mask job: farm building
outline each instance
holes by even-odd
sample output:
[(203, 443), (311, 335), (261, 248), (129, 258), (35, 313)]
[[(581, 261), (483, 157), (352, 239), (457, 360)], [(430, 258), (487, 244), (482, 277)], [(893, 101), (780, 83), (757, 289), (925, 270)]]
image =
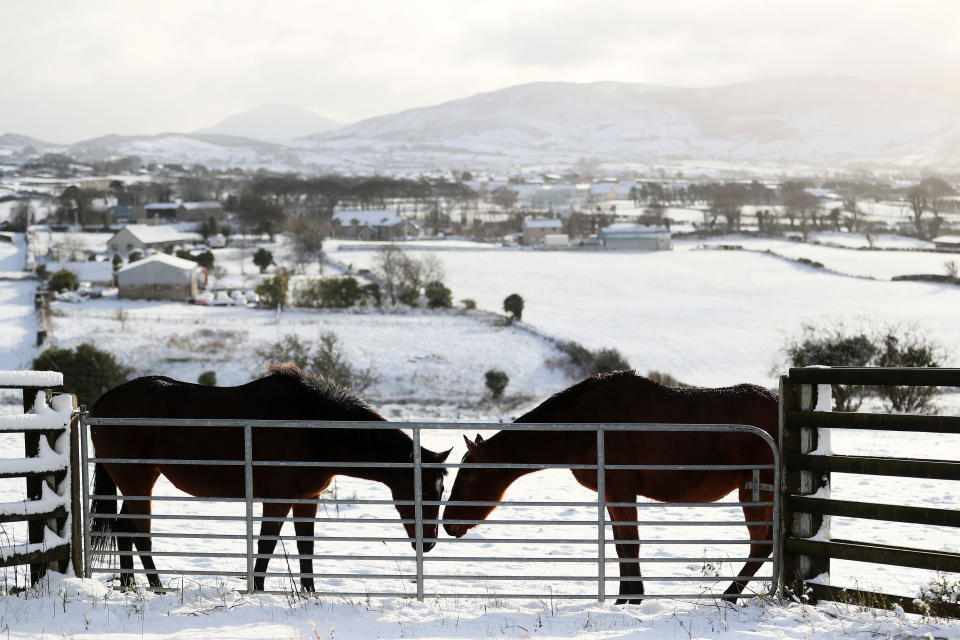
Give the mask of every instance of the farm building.
[(205, 202), (165, 203), (151, 203), (144, 206), (145, 217), (149, 220), (154, 220), (172, 222), (203, 222), (211, 218), (219, 221), (223, 219), (224, 213), (221, 203), (214, 201)]
[(390, 240), (399, 238), (411, 233), (416, 233), (419, 229), (414, 223), (401, 217), (396, 210), (388, 209), (380, 210), (338, 210), (333, 212), (333, 236), (337, 238), (360, 240)]
[(535, 218), (533, 219), (525, 219), (523, 225), (523, 244), (526, 246), (536, 246), (544, 244), (547, 235), (559, 234), (562, 229), (562, 222), (560, 219), (548, 218)]
[(157, 249), (172, 245), (200, 242), (202, 238), (198, 233), (182, 232), (172, 226), (158, 225), (126, 225), (111, 238), (107, 242), (107, 248), (111, 253), (127, 254), (134, 250), (143, 251), (148, 248)]
[(146, 258), (130, 264), (120, 269), (116, 275), (119, 298), (145, 299), (186, 300), (197, 296), (202, 269), (194, 262), (161, 253), (157, 253)]
[(619, 223), (604, 228), (600, 228), (599, 237), (604, 248), (610, 250), (671, 250), (671, 233), (666, 227), (651, 227), (625, 223)]
[(932, 239), (936, 249), (941, 250), (960, 251), (960, 235), (944, 235)]

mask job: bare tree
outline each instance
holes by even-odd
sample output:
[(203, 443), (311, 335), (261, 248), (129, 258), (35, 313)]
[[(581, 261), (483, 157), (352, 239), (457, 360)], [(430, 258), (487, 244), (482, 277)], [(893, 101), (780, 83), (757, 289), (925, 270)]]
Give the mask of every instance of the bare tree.
[(913, 214), (913, 222), (916, 233), (921, 236), (923, 235), (922, 224), (922, 217), (924, 212), (928, 206), (926, 190), (919, 184), (908, 189), (905, 195), (908, 204)]
[(938, 177), (928, 177), (921, 182), (920, 187), (926, 192), (927, 207), (933, 215), (926, 237), (930, 238), (934, 237), (939, 233), (939, 229), (942, 224), (943, 220), (940, 214), (948, 197), (956, 193), (952, 186), (942, 179)]

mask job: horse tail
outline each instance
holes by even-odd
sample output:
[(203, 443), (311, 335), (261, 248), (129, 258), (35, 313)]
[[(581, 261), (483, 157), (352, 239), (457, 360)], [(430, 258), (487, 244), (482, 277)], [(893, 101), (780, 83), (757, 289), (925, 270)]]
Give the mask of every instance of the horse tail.
[[(91, 512), (95, 514), (91, 528), (91, 533), (113, 533), (116, 522), (116, 518), (110, 515), (117, 516), (117, 500), (112, 498), (97, 498), (92, 501)], [(116, 496), (118, 492), (116, 484), (107, 471), (103, 464), (97, 463), (94, 470), (94, 479), (93, 486), (95, 495), (110, 496)], [(91, 539), (91, 549), (94, 553), (107, 551), (115, 548), (116, 538), (112, 535), (93, 535)]]

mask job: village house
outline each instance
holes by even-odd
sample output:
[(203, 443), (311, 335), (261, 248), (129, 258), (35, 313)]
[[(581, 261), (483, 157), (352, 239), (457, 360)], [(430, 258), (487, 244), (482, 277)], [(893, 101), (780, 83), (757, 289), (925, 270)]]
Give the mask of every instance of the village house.
[(197, 243), (203, 239), (199, 233), (182, 232), (172, 226), (160, 225), (126, 225), (111, 238), (107, 242), (107, 248), (109, 252), (122, 255), (126, 255), (135, 250), (143, 252), (147, 249), (161, 249), (170, 246)]
[(393, 240), (417, 233), (420, 229), (411, 221), (406, 220), (398, 214), (396, 210), (388, 209), (381, 210), (340, 210), (334, 211), (332, 219), (333, 225), (333, 237), (342, 239), (363, 240)]
[(528, 246), (537, 246), (545, 244), (546, 236), (560, 233), (562, 230), (562, 220), (553, 218), (530, 218), (523, 221), (523, 245)]
[(161, 253), (157, 253), (136, 262), (131, 263), (120, 269), (116, 275), (118, 298), (158, 300), (174, 300), (185, 301), (197, 296), (200, 282), (204, 272), (195, 262)]

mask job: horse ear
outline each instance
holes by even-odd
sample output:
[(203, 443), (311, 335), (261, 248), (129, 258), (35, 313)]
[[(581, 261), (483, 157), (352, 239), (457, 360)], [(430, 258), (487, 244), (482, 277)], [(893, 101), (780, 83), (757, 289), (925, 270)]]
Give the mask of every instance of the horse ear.
[(484, 441), (483, 437), (478, 433), (475, 438), (475, 444), (479, 445), (483, 443)]
[(448, 457), (452, 451), (452, 446), (451, 448), (445, 451), (438, 454), (438, 458), (437, 462), (445, 462)]
[(473, 452), (477, 450), (478, 445), (471, 441), (467, 436), (463, 435), (463, 438), (466, 444), (468, 452)]

